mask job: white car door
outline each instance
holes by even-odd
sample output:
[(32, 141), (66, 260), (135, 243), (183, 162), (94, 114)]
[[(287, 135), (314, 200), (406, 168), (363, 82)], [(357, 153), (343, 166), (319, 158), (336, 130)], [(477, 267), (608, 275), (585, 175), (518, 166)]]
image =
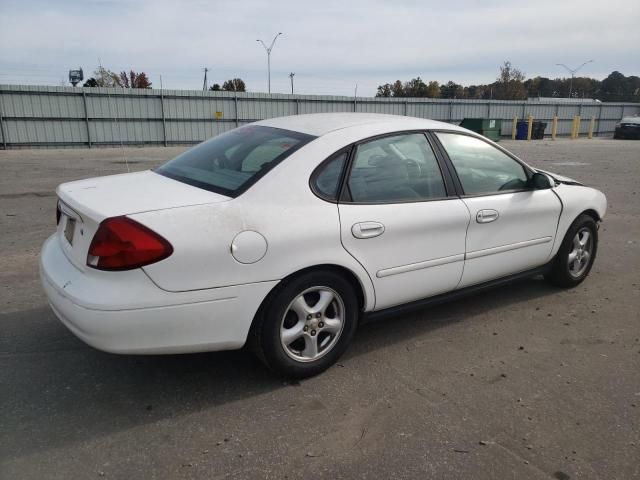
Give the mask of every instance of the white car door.
[(552, 189), (535, 190), (529, 186), (530, 175), (522, 164), (498, 148), (476, 137), (452, 132), (440, 132), (436, 134), (452, 164), (464, 194), (462, 198), (469, 210), (471, 217), (466, 239), (466, 256), (463, 276), (459, 287), (464, 287), (527, 270), (544, 264), (549, 260), (562, 206), (559, 199)]
[(424, 133), (406, 133), (387, 136), (364, 142), (355, 147), (346, 183), (346, 189), (338, 205), (341, 225), (341, 239), (346, 250), (364, 266), (373, 281), (376, 299), (376, 310), (420, 299), (455, 289), (461, 279), (464, 261), (466, 230), (470, 220), (467, 206), (453, 193), (453, 183), (447, 172), (444, 176), (431, 146)]

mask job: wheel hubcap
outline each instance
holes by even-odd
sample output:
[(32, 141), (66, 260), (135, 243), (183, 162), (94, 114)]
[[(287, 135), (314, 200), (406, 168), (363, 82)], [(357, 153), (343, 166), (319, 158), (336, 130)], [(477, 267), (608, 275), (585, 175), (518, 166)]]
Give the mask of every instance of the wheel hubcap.
[(569, 273), (572, 277), (577, 278), (581, 276), (585, 272), (589, 265), (592, 256), (593, 242), (591, 231), (587, 228), (581, 228), (576, 234), (573, 240), (572, 249), (568, 256), (568, 267)]
[(299, 295), (289, 304), (281, 322), (280, 335), (281, 343), (286, 354), (294, 360), (302, 362), (308, 362), (316, 360), (325, 355), (335, 346), (342, 332), (344, 323), (344, 304), (339, 294), (329, 287), (313, 287), (306, 290)]

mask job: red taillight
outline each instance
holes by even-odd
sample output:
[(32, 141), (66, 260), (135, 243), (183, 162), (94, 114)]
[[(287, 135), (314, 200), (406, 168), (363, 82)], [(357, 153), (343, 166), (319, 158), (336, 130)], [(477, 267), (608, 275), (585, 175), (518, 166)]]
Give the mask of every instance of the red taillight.
[(168, 241), (148, 228), (133, 220), (126, 217), (116, 217), (103, 220), (94, 236), (88, 251), (87, 265), (100, 270), (126, 270), (138, 268), (166, 258), (172, 254), (173, 248)]

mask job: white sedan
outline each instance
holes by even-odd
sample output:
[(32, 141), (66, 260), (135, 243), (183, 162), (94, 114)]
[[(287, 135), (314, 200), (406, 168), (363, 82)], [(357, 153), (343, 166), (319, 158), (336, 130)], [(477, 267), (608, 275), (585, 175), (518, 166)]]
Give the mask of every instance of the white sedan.
[(43, 244), (40, 276), (53, 311), (72, 332), (88, 344), (107, 352), (135, 354), (176, 353), (238, 349), (248, 341), (261, 359), (275, 372), (292, 378), (317, 374), (335, 362), (351, 342), (359, 322), (367, 317), (423, 305), (540, 272), (557, 285), (571, 288), (584, 280), (593, 265), (598, 245), (598, 225), (607, 210), (603, 193), (566, 178), (536, 170), (488, 139), (459, 127), (430, 120), (386, 115), (337, 113), (283, 117), (257, 122), (228, 132), (197, 145), (155, 170), (71, 182), (58, 186), (57, 232)]

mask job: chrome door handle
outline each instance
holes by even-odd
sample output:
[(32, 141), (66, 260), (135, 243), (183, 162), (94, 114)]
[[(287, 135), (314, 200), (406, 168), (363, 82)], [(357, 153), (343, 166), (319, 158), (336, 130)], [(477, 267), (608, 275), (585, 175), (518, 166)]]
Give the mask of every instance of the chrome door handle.
[(499, 215), (498, 211), (491, 209), (485, 209), (477, 212), (476, 219), (477, 223), (489, 223), (494, 221), (498, 219)]
[(352, 233), (355, 238), (363, 239), (376, 237), (384, 233), (385, 229), (384, 225), (378, 222), (370, 221), (357, 223), (352, 226)]

